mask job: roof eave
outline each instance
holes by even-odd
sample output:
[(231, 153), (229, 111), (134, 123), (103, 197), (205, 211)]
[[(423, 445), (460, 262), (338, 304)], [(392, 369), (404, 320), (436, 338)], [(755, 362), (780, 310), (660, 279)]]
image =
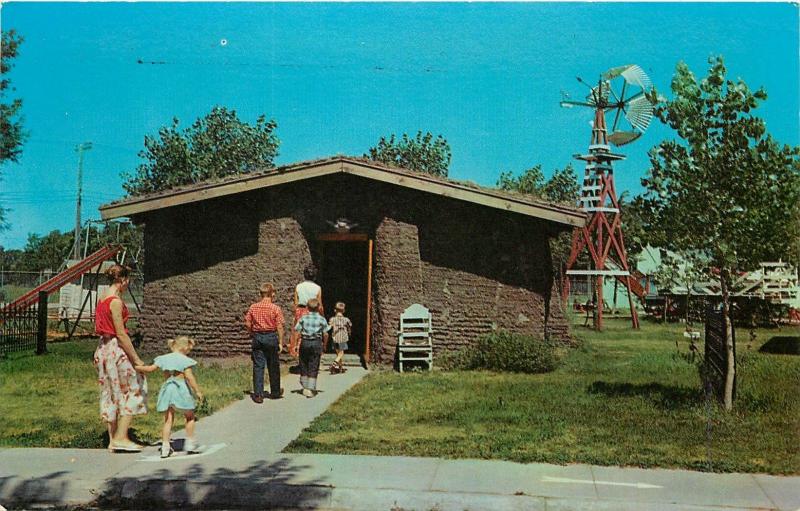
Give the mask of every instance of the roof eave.
[(578, 210), (545, 203), (536, 204), (483, 190), (478, 190), (456, 183), (446, 182), (421, 174), (410, 174), (406, 171), (394, 170), (390, 167), (374, 166), (366, 162), (341, 157), (334, 160), (327, 160), (289, 167), (263, 174), (243, 176), (230, 182), (214, 183), (188, 189), (171, 191), (152, 197), (135, 198), (119, 203), (100, 206), (101, 217), (105, 220), (139, 215), (153, 210), (195, 202), (337, 173), (345, 173), (451, 198), (479, 204), (496, 209), (509, 211), (575, 227), (583, 227), (587, 219), (585, 213)]
[(174, 190), (151, 197), (133, 198), (122, 203), (102, 205), (99, 209), (103, 220), (132, 216), (163, 208), (191, 203), (213, 198), (225, 196), (315, 177), (342, 172), (342, 161), (329, 161), (295, 168), (288, 168), (278, 171), (255, 175), (247, 175), (237, 180), (226, 183), (210, 183), (204, 186), (181, 190)]

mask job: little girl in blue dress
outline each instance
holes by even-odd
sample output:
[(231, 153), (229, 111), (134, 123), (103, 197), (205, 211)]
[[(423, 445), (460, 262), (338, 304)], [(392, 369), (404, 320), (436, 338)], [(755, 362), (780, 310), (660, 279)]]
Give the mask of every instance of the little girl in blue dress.
[(162, 432), (161, 458), (170, 457), (173, 451), (170, 440), (175, 411), (183, 412), (185, 419), (186, 438), (183, 449), (188, 453), (199, 452), (201, 448), (194, 439), (196, 398), (202, 401), (203, 395), (194, 377), (192, 367), (198, 363), (187, 356), (195, 344), (194, 340), (184, 336), (180, 336), (173, 339), (168, 339), (167, 343), (172, 352), (168, 354), (155, 357), (153, 365), (137, 366), (136, 370), (142, 372), (164, 371), (166, 380), (161, 387), (157, 403), (157, 412), (164, 412), (164, 423)]

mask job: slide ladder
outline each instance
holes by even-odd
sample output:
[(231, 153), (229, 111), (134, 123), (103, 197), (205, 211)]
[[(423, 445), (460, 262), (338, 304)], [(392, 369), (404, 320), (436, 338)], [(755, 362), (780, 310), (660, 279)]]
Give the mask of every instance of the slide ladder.
[(646, 276), (638, 270), (630, 270), (630, 280), (624, 276), (616, 276), (616, 278), (622, 285), (627, 287), (630, 281), (630, 290), (643, 304), (647, 292), (641, 283), (641, 279)]
[(50, 295), (57, 291), (67, 284), (75, 280), (103, 262), (113, 258), (124, 248), (120, 245), (107, 245), (83, 259), (76, 264), (57, 274), (42, 284), (3, 307), (3, 311), (24, 310), (38, 302), (39, 298), (39, 293), (43, 291)]

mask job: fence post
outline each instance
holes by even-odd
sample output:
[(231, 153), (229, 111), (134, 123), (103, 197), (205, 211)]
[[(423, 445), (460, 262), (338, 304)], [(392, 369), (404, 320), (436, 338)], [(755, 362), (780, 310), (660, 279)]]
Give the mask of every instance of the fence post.
[(47, 345), (46, 347), (47, 335), (48, 307), (48, 295), (46, 291), (40, 291), (38, 298), (38, 321), (37, 338), (36, 355), (47, 354)]

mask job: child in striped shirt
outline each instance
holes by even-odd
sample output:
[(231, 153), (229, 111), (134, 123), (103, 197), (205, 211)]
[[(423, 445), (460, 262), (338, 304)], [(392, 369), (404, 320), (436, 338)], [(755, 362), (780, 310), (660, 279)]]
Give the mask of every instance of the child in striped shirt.
[(344, 316), (345, 306), (344, 302), (337, 302), (335, 306), (335, 316), (331, 317), (329, 321), (329, 325), (332, 330), (332, 336), (335, 346), (337, 356), (331, 368), (331, 373), (337, 372), (341, 373), (345, 372), (343, 361), (344, 351), (348, 349), (348, 343), (352, 328), (352, 324), (349, 318)]

